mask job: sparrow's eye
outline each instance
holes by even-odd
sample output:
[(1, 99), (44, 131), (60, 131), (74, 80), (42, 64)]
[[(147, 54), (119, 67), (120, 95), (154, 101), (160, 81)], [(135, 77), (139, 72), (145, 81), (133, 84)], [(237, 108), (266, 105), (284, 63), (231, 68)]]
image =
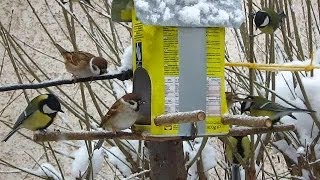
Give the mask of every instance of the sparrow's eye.
[(98, 67), (96, 65), (92, 65), (93, 70), (96, 71), (98, 70)]
[(127, 102), (131, 105), (134, 105), (136, 103), (132, 100), (130, 100)]

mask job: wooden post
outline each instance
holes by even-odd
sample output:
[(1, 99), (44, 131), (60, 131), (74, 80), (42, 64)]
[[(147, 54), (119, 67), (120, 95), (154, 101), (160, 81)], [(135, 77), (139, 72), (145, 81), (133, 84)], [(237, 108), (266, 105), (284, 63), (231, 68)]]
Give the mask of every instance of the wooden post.
[(150, 159), (150, 168), (151, 166), (150, 178), (153, 180), (183, 180), (187, 179), (187, 172), (185, 168), (185, 162), (183, 150), (183, 143), (180, 139), (176, 141), (156, 142), (151, 141), (145, 143), (146, 147), (149, 149)]

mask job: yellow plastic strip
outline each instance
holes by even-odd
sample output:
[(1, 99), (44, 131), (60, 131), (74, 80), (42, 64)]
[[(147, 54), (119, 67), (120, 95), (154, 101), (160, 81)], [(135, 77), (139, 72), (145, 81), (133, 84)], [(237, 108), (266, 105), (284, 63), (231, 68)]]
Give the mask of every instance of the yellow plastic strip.
[(231, 63), (226, 61), (225, 66), (234, 67), (246, 67), (254, 69), (264, 70), (273, 71), (311, 71), (315, 69), (320, 69), (320, 66), (308, 65), (304, 66), (296, 65), (289, 65), (271, 64), (267, 64), (251, 63), (247, 63), (233, 62)]

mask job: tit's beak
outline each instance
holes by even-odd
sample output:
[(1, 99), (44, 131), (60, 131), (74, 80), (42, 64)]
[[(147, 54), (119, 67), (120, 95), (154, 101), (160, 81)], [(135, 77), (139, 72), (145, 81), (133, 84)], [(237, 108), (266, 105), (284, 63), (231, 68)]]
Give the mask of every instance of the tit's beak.
[(60, 109), (59, 112), (64, 113), (64, 111)]

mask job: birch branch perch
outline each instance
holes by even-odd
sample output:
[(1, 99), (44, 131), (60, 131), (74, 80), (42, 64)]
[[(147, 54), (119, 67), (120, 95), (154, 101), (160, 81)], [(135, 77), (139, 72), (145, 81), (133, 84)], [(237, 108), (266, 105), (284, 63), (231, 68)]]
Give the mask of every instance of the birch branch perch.
[(276, 132), (291, 131), (295, 130), (295, 126), (290, 124), (291, 125), (273, 125), (273, 126), (268, 128), (268, 127), (251, 128), (249, 127), (235, 127), (230, 130), (228, 134), (228, 136), (241, 136), (257, 134), (261, 134), (271, 132)]
[(171, 113), (166, 114), (156, 117), (154, 121), (155, 125), (159, 126), (161, 125), (165, 125), (178, 124), (192, 122), (202, 121), (206, 119), (206, 113), (200, 110), (196, 110), (196, 111), (185, 112)]
[(28, 84), (15, 84), (3, 86), (0, 87), (0, 92), (15, 90), (22, 89), (36, 89), (48, 87), (61, 85), (68, 84), (72, 84), (82, 82), (94, 81), (99, 80), (112, 79), (116, 78), (122, 81), (130, 79), (133, 75), (133, 71), (131, 69), (129, 70), (120, 72), (122, 73), (111, 75), (103, 75), (95, 77), (78, 78), (61, 80), (54, 80), (46, 81), (38, 83)]
[[(134, 133), (128, 132), (117, 132), (115, 135), (113, 132), (103, 131), (52, 131), (50, 132), (36, 132), (33, 137), (34, 141), (39, 142), (51, 141), (70, 140), (90, 140), (107, 139), (111, 139), (115, 138), (131, 140), (137, 140), (156, 141), (160, 142), (174, 140), (191, 140), (193, 137), (182, 137), (178, 136), (162, 137), (153, 136), (145, 132), (141, 133), (135, 132)], [(224, 135), (218, 135), (221, 136), (241, 136), (271, 132), (290, 131), (295, 129), (295, 125), (274, 125), (273, 127), (269, 128), (264, 127), (260, 128), (240, 127), (232, 128), (228, 134)], [(206, 137), (213, 137), (216, 135), (209, 135)]]
[(224, 115), (221, 120), (223, 124), (237, 125), (240, 126), (257, 127), (271, 127), (272, 125), (272, 120), (268, 117), (261, 117), (263, 116), (256, 117), (252, 116), (234, 115)]

